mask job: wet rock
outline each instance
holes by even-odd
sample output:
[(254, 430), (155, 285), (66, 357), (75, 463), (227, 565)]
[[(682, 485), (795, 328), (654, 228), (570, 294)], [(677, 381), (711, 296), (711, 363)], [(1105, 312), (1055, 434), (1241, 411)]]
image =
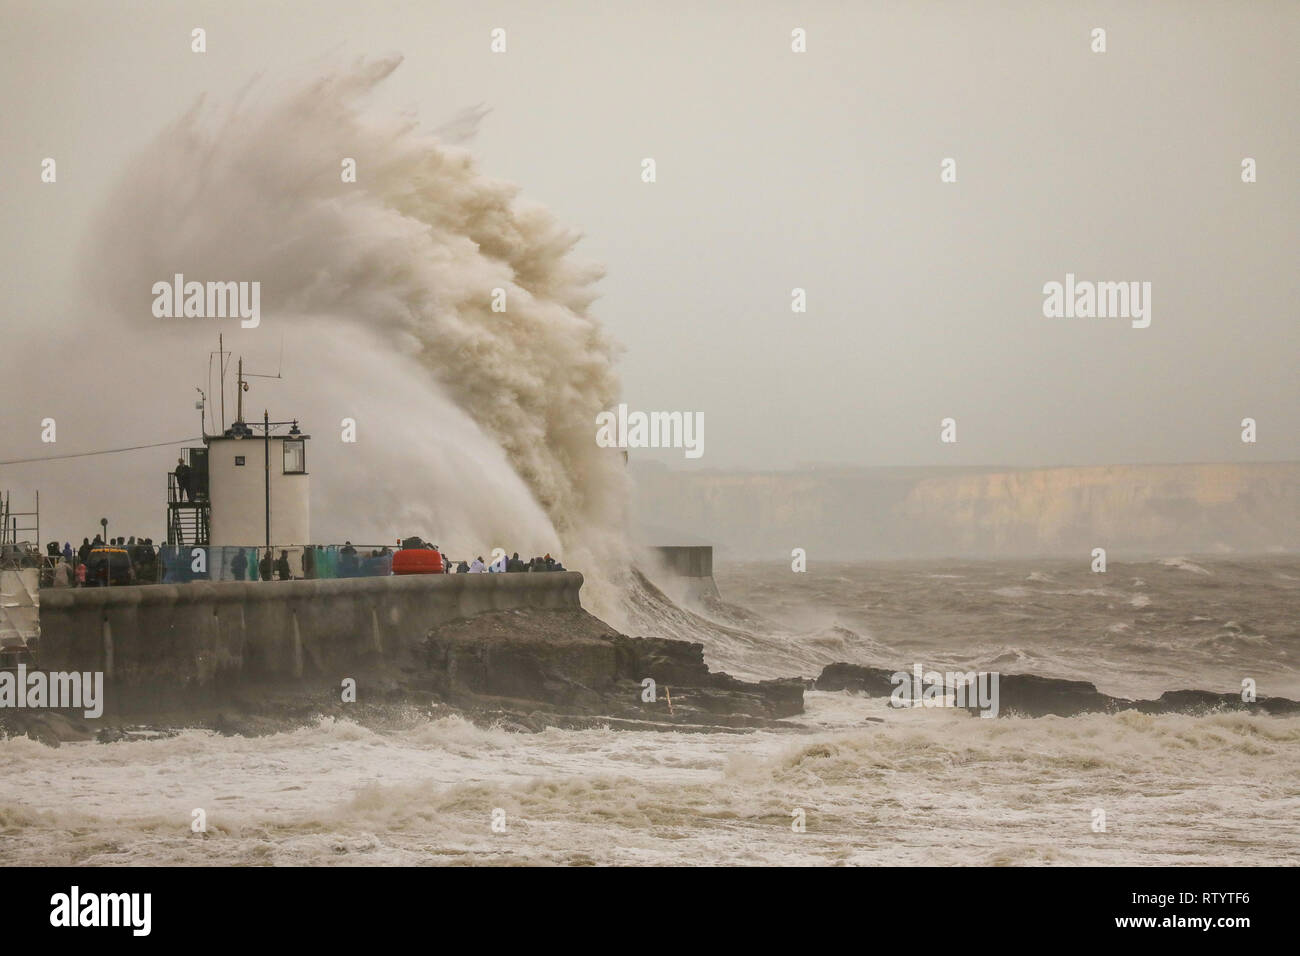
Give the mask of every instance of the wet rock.
[(96, 732), (78, 711), (71, 714), (49, 709), (35, 710), (6, 710), (0, 723), (0, 730), (11, 736), (23, 735), (51, 747), (59, 747), (61, 743), (86, 741), (94, 738)]
[(760, 725), (802, 713), (804, 684), (797, 680), (745, 682), (723, 673), (711, 673), (704, 661), (702, 644), (647, 637), (631, 637), (612, 632), (607, 625), (580, 609), (555, 611), (521, 610), (480, 615), (432, 628), (425, 642), (425, 665), (439, 696), (459, 705), (482, 706), (492, 702), (515, 712), (530, 703), (571, 716), (606, 716), (657, 722)]
[[(1131, 709), (1150, 714), (1179, 713), (1199, 714), (1214, 711), (1229, 710), (1280, 715), (1300, 713), (1300, 703), (1284, 698), (1260, 698), (1254, 702), (1243, 702), (1239, 694), (1189, 690), (1168, 691), (1155, 700), (1130, 700), (1101, 693), (1092, 683), (1031, 675), (1000, 674), (998, 684), (998, 714), (1037, 717), (1052, 715), (1066, 717), (1095, 712), (1110, 713)], [(848, 690), (865, 693), (869, 696), (890, 696), (895, 685), (889, 680), (893, 672), (844, 663), (835, 663), (825, 667), (815, 684), (816, 689), (828, 691)]]
[(1138, 701), (1135, 709), (1148, 713), (1178, 712), (1183, 713), (1204, 713), (1213, 711), (1234, 710), (1250, 712), (1260, 711), (1273, 715), (1286, 715), (1300, 713), (1300, 702), (1278, 697), (1271, 698), (1263, 697), (1249, 703), (1242, 701), (1240, 693), (1217, 694), (1198, 690), (1167, 691), (1154, 701)]
[(1052, 715), (1066, 717), (1088, 712), (1111, 712), (1128, 705), (1132, 702), (1100, 693), (1093, 684), (1087, 682), (1048, 678), (1031, 675), (1001, 675), (999, 679), (999, 712), (1032, 717), (1039, 717)]
[(813, 686), (820, 691), (853, 691), (873, 696), (889, 696), (895, 687), (890, 678), (893, 672), (881, 669), (864, 667), (846, 663), (833, 663), (825, 667)]

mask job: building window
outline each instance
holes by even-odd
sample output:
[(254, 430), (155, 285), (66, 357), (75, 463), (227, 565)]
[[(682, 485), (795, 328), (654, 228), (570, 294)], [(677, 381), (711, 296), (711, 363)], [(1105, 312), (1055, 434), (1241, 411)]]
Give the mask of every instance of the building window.
[(305, 473), (305, 443), (301, 440), (284, 440), (283, 445), (283, 470), (285, 474), (300, 474)]
[(235, 466), (245, 466), (245, 456), (235, 456)]

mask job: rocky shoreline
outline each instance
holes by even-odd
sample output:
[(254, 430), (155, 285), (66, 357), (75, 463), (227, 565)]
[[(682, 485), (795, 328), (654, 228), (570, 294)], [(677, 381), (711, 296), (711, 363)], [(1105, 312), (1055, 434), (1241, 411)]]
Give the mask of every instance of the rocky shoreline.
[[(1271, 715), (1291, 715), (1300, 713), (1300, 702), (1278, 697), (1261, 697), (1249, 703), (1243, 701), (1240, 694), (1221, 694), (1199, 690), (1179, 690), (1166, 692), (1156, 699), (1134, 700), (1106, 695), (1089, 682), (1025, 675), (999, 674), (999, 714), (1005, 716), (1040, 717), (1048, 716), (1069, 717), (1087, 713), (1114, 713), (1128, 709), (1148, 714), (1202, 714), (1214, 711), (1238, 711)], [(821, 691), (854, 691), (873, 697), (891, 695), (896, 685), (891, 681), (892, 671), (837, 662), (825, 667), (813, 686)]]
[[(256, 736), (285, 731), (329, 717), (380, 726), (396, 721), (457, 715), (477, 724), (521, 732), (599, 727), (650, 731), (736, 733), (760, 728), (799, 730), (805, 689), (889, 697), (895, 688), (890, 670), (843, 663), (828, 664), (816, 679), (791, 678), (750, 682), (708, 669), (702, 644), (661, 638), (625, 636), (580, 608), (545, 609), (523, 608), (478, 614), (437, 625), (397, 659), (374, 658), (344, 677), (355, 682), (355, 699), (345, 700), (335, 679), (247, 682), (225, 689), (215, 701), (209, 694), (202, 705), (152, 709), (115, 698), (110, 689), (103, 718), (89, 721), (78, 711), (0, 709), (0, 735), (24, 735), (53, 747), (70, 740), (111, 742), (150, 739), (188, 729), (206, 729), (229, 735)], [(999, 716), (1039, 717), (1134, 711), (1150, 714), (1203, 714), (1217, 710), (1288, 716), (1300, 713), (1300, 702), (1274, 696), (1243, 703), (1240, 695), (1194, 690), (1170, 691), (1153, 700), (1131, 700), (1103, 694), (1090, 682), (1003, 673), (999, 678)]]
[(356, 682), (356, 701), (343, 701), (339, 684), (332, 681), (244, 683), (223, 693), (220, 701), (193, 708), (139, 709), (109, 694), (103, 719), (87, 720), (81, 713), (50, 710), (0, 710), (0, 734), (25, 735), (53, 747), (68, 741), (98, 740), (102, 742), (147, 739), (189, 728), (250, 736), (279, 732), (329, 717), (381, 724), (416, 712), (428, 718), (456, 714), (481, 725), (534, 733), (550, 727), (572, 729), (597, 726), (682, 732), (737, 732), (755, 728), (798, 727), (787, 719), (802, 714), (805, 679), (748, 682), (708, 670), (701, 643), (624, 636), (580, 608), (550, 609), (527, 608), (479, 614), (432, 627), (418, 650), (397, 660), (373, 660), (346, 676)]

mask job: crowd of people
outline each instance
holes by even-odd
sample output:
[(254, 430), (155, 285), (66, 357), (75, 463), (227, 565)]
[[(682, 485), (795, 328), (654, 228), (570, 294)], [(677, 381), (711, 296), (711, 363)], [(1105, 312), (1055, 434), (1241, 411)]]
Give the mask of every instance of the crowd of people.
[[(565, 570), (561, 563), (548, 553), (543, 556), (536, 556), (527, 561), (521, 559), (518, 552), (507, 558), (503, 552), (491, 562), (486, 562), (480, 554), (471, 561), (466, 559), (454, 561), (437, 545), (426, 543), (417, 537), (403, 540), (403, 550), (428, 550), (437, 553), (443, 573), (515, 573), (557, 571)], [(352, 549), (351, 543), (347, 541), (341, 553), (345, 555)], [(384, 547), (383, 552), (389, 554), (389, 549)], [(372, 552), (373, 557), (378, 552)]]
[(76, 550), (68, 541), (60, 548), (56, 540), (46, 544), (47, 561), (42, 564), (42, 586), (63, 587), (103, 586), (110, 584), (144, 584), (161, 582), (164, 571), (160, 551), (149, 537), (112, 537), (107, 544), (99, 534), (92, 541), (88, 536)]
[(248, 550), (240, 548), (236, 551), (230, 562), (230, 568), (235, 580), (240, 581), (248, 580), (252, 581), (288, 580), (293, 578), (291, 565), (287, 550), (281, 549), (279, 559), (273, 558), (273, 550), (266, 550), (258, 561), (255, 550), (250, 560)]
[(516, 552), (508, 558), (503, 555), (486, 565), (482, 556), (476, 557), (472, 562), (460, 561), (455, 567), (454, 573), (511, 573), (565, 571), (563, 565), (548, 553), (543, 556), (536, 556), (527, 561), (521, 559), (519, 553)]
[[(55, 540), (46, 545), (46, 561), (32, 561), (42, 567), (42, 587), (76, 587), (160, 583), (168, 579), (168, 563), (174, 563), (171, 545), (155, 546), (151, 538), (113, 537), (106, 544), (99, 534), (92, 539), (86, 537), (78, 549), (66, 541), (61, 548)], [(392, 573), (393, 549), (386, 546), (362, 553), (348, 540), (341, 548), (303, 547), (299, 559), (299, 573), (295, 573), (288, 549), (280, 549), (278, 559), (272, 549), (211, 549), (228, 553), (220, 559), (227, 567), (213, 576), (224, 578), (226, 569), (235, 581), (254, 581), (381, 576)], [(564, 571), (564, 566), (549, 553), (526, 560), (516, 552), (508, 557), (502, 553), (489, 562), (480, 555), (472, 559), (452, 560), (436, 546), (416, 539), (403, 541), (404, 549), (424, 549), (437, 553), (442, 573), (518, 573)]]
[[(453, 560), (437, 545), (424, 542), (417, 537), (403, 540), (403, 550), (427, 550), (439, 555), (435, 566), (441, 565), (441, 573), (514, 573), (564, 571), (563, 565), (548, 553), (528, 560), (521, 559), (518, 551), (508, 558), (504, 553), (487, 563), (481, 555), (472, 559)], [(337, 577), (380, 576), (391, 573), (394, 552), (386, 546), (380, 549), (372, 549), (368, 556), (361, 554), (348, 540), (339, 551)], [(304, 549), (303, 568), (305, 577), (315, 576), (309, 568), (309, 562), (314, 563), (311, 553), (313, 549)]]

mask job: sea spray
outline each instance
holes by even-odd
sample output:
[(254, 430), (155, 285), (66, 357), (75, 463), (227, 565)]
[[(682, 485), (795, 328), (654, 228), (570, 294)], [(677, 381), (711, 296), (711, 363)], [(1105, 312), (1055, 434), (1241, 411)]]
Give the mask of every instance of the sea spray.
[[(261, 280), (261, 326), (227, 338), (235, 349), (273, 355), (283, 340), (290, 361), (275, 401), (293, 395), (293, 413), (320, 434), (346, 416), (356, 420), (362, 438), (352, 450), (316, 441), (314, 524), (354, 539), (412, 529), (431, 535), (457, 558), (501, 547), (523, 553), (552, 551), (588, 577), (583, 602), (604, 616), (621, 620), (614, 584), (626, 566), (626, 479), (621, 455), (595, 445), (590, 422), (619, 399), (613, 345), (589, 311), (602, 270), (572, 255), (578, 237), (541, 206), (519, 200), (517, 187), (485, 176), (458, 142), (471, 136), (483, 113), (467, 112), (435, 134), (421, 132), (409, 117), (382, 117), (366, 110), (364, 101), (402, 62), (396, 55), (332, 70), (278, 93), (254, 85), (227, 107), (198, 102), (131, 162), (112, 194), (89, 246), (89, 279), (94, 295), (164, 369), (176, 363), (179, 319), (160, 330), (151, 310), (151, 290), (159, 278), (182, 274), (195, 280)], [(192, 336), (214, 337), (214, 320), (192, 321)]]

